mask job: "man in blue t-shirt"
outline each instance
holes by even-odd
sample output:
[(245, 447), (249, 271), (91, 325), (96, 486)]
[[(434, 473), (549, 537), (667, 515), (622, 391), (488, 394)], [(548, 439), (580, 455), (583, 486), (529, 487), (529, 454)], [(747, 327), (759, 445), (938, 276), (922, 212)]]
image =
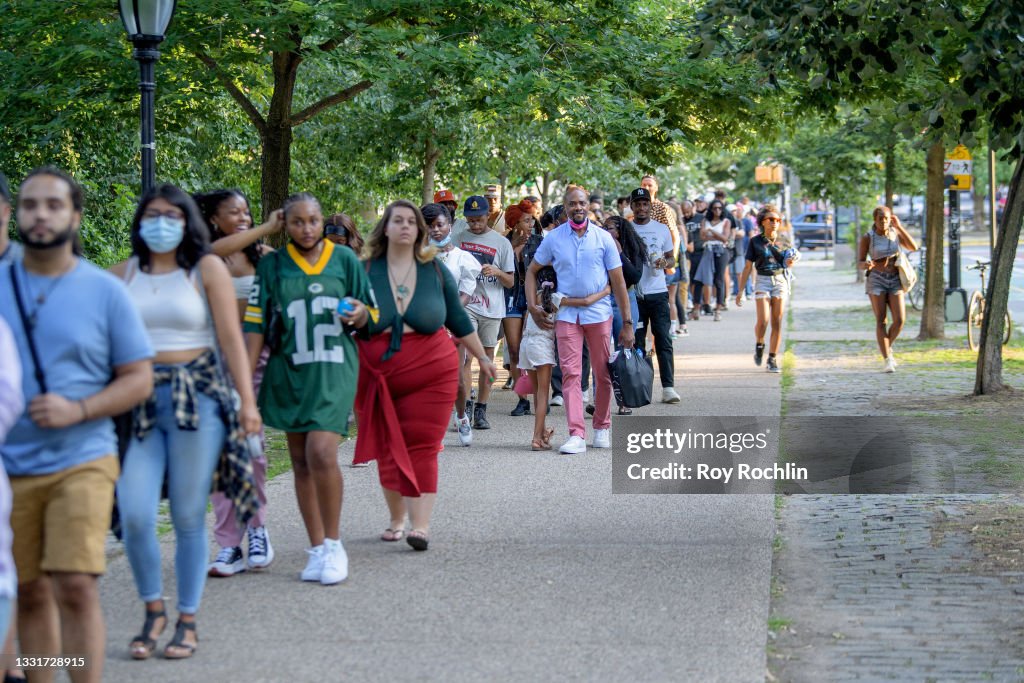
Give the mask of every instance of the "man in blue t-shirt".
[(98, 578), (105, 570), (105, 538), (110, 523), (114, 486), (119, 473), (116, 440), (111, 416), (125, 412), (152, 393), (152, 348), (140, 317), (119, 280), (72, 254), (73, 241), (82, 220), (83, 197), (81, 188), (62, 170), (46, 168), (30, 172), (20, 187), (17, 202), (17, 225), (24, 251), (22, 262), (0, 265), (0, 315), (13, 332), (23, 372), (22, 388), (27, 408), (10, 431), (0, 450), (13, 492), (11, 523), (14, 533), (13, 551), (18, 577), (18, 623), (21, 652), (44, 656), (85, 656), (88, 668), (75, 670), (75, 681), (101, 681), (105, 644), (105, 629), (99, 601)]

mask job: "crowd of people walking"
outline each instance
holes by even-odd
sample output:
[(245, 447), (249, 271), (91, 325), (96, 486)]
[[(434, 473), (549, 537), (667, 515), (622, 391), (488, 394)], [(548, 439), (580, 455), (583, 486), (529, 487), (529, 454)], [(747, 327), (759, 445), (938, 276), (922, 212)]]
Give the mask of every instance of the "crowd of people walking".
[[(567, 431), (559, 452), (579, 455), (589, 448), (585, 414), (592, 415), (591, 448), (609, 448), (613, 389), (608, 360), (616, 350), (638, 347), (657, 359), (663, 403), (676, 405), (676, 344), (697, 320), (721, 321), (731, 290), (737, 306), (752, 295), (757, 307), (755, 362), (760, 366), (769, 321), (768, 370), (774, 372), (790, 268), (799, 256), (779, 241), (780, 214), (773, 206), (723, 200), (659, 201), (657, 178), (646, 176), (607, 213), (602, 198), (577, 185), (567, 186), (560, 204), (545, 208), (536, 196), (502, 207), (498, 185), (460, 201), (451, 190), (442, 190), (424, 207), (402, 200), (390, 203), (365, 240), (348, 214), (326, 212), (311, 193), (295, 193), (256, 227), (246, 197), (236, 190), (222, 189), (192, 196), (172, 184), (159, 185), (142, 196), (130, 228), (131, 257), (105, 273), (81, 258), (78, 231), (85, 210), (82, 190), (73, 178), (57, 168), (42, 168), (23, 179), (16, 206), (19, 242), (7, 242), (7, 223), (13, 203), (4, 181), (0, 191), (0, 348), (3, 352), (0, 450), (13, 492), (10, 532), (0, 523), (0, 626), (17, 592), (17, 633), (24, 653), (86, 653), (95, 665), (73, 673), (74, 680), (99, 680), (105, 640), (97, 587), (113, 507), (145, 617), (127, 651), (133, 659), (149, 659), (170, 622), (164, 599), (156, 516), (160, 499), (168, 499), (174, 538), (177, 621), (162, 656), (188, 659), (199, 647), (197, 617), (207, 579), (265, 568), (276, 560), (268, 526), (263, 424), (285, 433), (294, 476), (295, 498), (310, 543), (300, 580), (332, 586), (348, 578), (348, 561), (340, 526), (345, 487), (336, 451), (353, 420), (359, 424), (353, 466), (375, 461), (389, 522), (379, 538), (426, 551), (438, 485), (438, 458), (449, 423), (467, 448), (495, 416), (487, 414), (499, 349), (518, 401), (509, 418), (533, 417), (528, 449), (554, 451), (557, 429), (548, 408), (564, 405)], [(212, 490), (216, 551), (211, 560), (204, 512)], [(0, 476), (0, 515), (12, 498)], [(874, 239), (869, 246), (877, 261), (888, 246)], [(274, 250), (264, 241), (283, 233), (283, 247)], [(131, 428), (115, 435), (115, 415)], [(886, 289), (883, 271), (873, 285)]]

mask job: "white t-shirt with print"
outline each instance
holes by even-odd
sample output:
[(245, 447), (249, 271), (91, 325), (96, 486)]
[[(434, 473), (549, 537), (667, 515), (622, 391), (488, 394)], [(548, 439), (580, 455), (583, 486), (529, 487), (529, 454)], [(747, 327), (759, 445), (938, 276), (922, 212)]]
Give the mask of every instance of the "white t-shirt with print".
[(648, 261), (644, 264), (642, 276), (638, 286), (641, 293), (646, 294), (653, 294), (667, 291), (666, 277), (664, 269), (654, 269), (650, 264), (654, 259), (663, 257), (665, 253), (673, 251), (673, 244), (671, 234), (667, 225), (650, 219), (645, 225), (634, 224), (637, 233), (646, 245), (648, 254)]
[[(478, 235), (468, 230), (454, 236), (455, 243), (475, 258), (481, 267), (488, 264), (493, 265), (503, 272), (514, 273), (514, 252), (509, 240), (491, 228), (482, 234)], [(484, 276), (481, 271), (477, 276), (477, 286), (465, 308), (481, 316), (496, 319), (504, 319), (506, 311), (503, 286), (496, 276)]]

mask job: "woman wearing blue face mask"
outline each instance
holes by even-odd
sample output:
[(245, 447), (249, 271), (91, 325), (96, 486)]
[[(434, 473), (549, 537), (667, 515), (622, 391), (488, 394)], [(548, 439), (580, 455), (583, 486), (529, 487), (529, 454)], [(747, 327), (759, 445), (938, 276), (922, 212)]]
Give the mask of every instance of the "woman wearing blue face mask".
[[(111, 270), (122, 278), (142, 316), (154, 348), (154, 393), (134, 413), (133, 434), (116, 488), (126, 550), (146, 616), (141, 633), (129, 644), (132, 658), (148, 659), (168, 621), (162, 597), (161, 556), (156, 530), (157, 507), (165, 478), (176, 542), (175, 563), (179, 618), (175, 634), (164, 650), (165, 658), (188, 658), (198, 646), (195, 620), (207, 573), (206, 505), (215, 470), (242, 517), (253, 512), (252, 469), (241, 444), (246, 434), (257, 434), (261, 427), (229, 272), (222, 260), (210, 251), (209, 232), (192, 197), (173, 185), (162, 185), (147, 192), (140, 202), (131, 229), (133, 257)], [(223, 357), (242, 401), (237, 413), (216, 356), (216, 345), (223, 349)]]

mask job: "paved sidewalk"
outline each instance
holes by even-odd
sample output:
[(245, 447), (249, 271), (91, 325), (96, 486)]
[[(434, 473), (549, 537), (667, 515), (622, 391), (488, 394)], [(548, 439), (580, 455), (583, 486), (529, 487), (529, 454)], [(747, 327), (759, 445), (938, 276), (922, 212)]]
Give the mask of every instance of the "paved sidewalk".
[[(199, 619), (200, 650), (190, 662), (128, 661), (127, 644), (142, 622), (142, 612), (124, 556), (114, 560), (101, 588), (109, 632), (106, 681), (221, 681), (530, 680), (755, 682), (764, 680), (773, 522), (772, 496), (612, 496), (610, 451), (592, 449), (581, 457), (529, 451), (532, 417), (512, 418), (513, 393), (496, 391), (489, 408), (491, 431), (476, 431), (474, 447), (463, 449), (450, 431), (441, 458), (441, 484), (429, 552), (413, 553), (404, 543), (386, 544), (376, 539), (388, 522), (374, 469), (343, 469), (346, 487), (342, 529), (352, 571), (349, 580), (333, 588), (299, 582), (307, 543), (296, 508), (290, 474), (270, 482), (270, 528), (278, 559), (268, 571), (209, 581)], [(636, 412), (642, 415), (743, 415), (760, 405), (764, 414), (779, 414), (779, 380), (751, 363), (753, 306), (747, 306), (714, 323), (708, 317), (690, 325), (691, 336), (677, 341), (676, 384), (684, 403), (674, 406), (657, 404)], [(552, 409), (556, 444), (566, 439), (564, 409)], [(173, 577), (171, 545), (164, 543), (165, 577)], [(339, 449), (342, 463), (351, 462), (352, 443)], [(165, 593), (174, 596), (174, 582), (165, 583)]]
[[(792, 496), (785, 498), (779, 516), (779, 549), (775, 556), (772, 611), (774, 630), (769, 645), (770, 679), (796, 683), (828, 681), (1024, 681), (1024, 572), (1018, 560), (1021, 556), (1021, 496), (939, 495)], [(970, 404), (966, 396), (973, 382), (973, 372), (957, 363), (929, 363), (910, 341), (917, 333), (916, 317), (906, 326), (896, 358), (907, 358), (895, 375), (881, 375), (868, 304), (861, 285), (853, 284), (853, 274), (832, 272), (822, 261), (805, 260), (801, 265), (790, 341), (795, 354), (795, 374), (784, 399), (790, 415), (947, 415), (974, 430), (981, 419), (966, 421), (963, 417), (992, 407), (982, 402)], [(1019, 438), (997, 445), (979, 444), (957, 466), (972, 474), (967, 461), (984, 456), (1002, 464), (1000, 449), (1020, 453)], [(956, 355), (957, 340), (935, 348), (949, 356)], [(962, 326), (949, 325), (947, 335), (963, 334)], [(999, 424), (995, 417), (987, 429), (994, 432)]]

